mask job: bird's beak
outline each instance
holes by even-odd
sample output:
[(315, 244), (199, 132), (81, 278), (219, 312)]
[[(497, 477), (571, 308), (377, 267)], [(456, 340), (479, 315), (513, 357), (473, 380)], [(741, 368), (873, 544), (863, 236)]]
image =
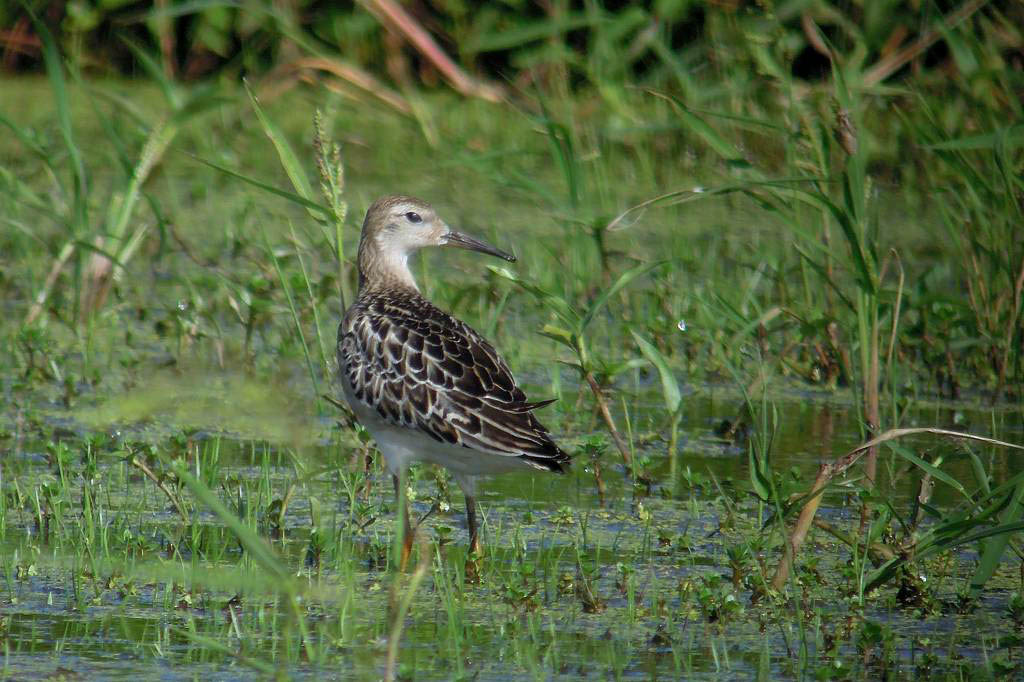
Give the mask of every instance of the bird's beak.
[(492, 245), (460, 232), (449, 230), (445, 237), (445, 245), (458, 247), (487, 254), (498, 257), (510, 262), (514, 262), (518, 259), (513, 255), (500, 250)]

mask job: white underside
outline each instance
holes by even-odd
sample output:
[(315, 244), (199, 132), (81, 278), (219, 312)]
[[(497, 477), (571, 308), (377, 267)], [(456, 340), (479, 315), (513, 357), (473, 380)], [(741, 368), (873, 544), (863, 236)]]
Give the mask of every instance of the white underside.
[(344, 396), (360, 422), (374, 438), (392, 474), (401, 475), (412, 462), (421, 461), (431, 462), (444, 467), (451, 471), (464, 493), (471, 496), (475, 494), (475, 477), (534, 469), (529, 461), (518, 456), (477, 450), (453, 444), (438, 442), (425, 433), (410, 428), (395, 426), (382, 419), (375, 411), (354, 398), (350, 391), (346, 381), (342, 380)]

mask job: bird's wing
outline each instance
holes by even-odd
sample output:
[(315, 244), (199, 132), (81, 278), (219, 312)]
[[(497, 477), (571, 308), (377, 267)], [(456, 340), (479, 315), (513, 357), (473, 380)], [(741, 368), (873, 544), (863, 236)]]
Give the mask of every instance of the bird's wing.
[(549, 402), (529, 403), (508, 368), (490, 344), (473, 329), (419, 297), (380, 297), (367, 300), (357, 313), (346, 316), (339, 333), (338, 360), (354, 396), (392, 425), (420, 430), (436, 440), (494, 454), (524, 457), (538, 467), (561, 471), (569, 457), (556, 446), (549, 433), (531, 412)]

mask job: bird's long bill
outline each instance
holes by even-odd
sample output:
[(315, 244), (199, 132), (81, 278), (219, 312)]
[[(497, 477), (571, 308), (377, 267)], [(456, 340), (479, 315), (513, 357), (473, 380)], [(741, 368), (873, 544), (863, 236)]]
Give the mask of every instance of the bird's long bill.
[(447, 235), (446, 245), (455, 246), (466, 249), (480, 252), (501, 258), (511, 262), (517, 261), (516, 256), (503, 251), (487, 243), (465, 234), (452, 230)]

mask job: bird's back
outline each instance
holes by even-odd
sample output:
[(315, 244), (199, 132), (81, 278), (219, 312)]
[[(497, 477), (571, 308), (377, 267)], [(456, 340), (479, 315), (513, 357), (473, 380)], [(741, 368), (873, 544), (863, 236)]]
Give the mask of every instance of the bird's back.
[(440, 443), (458, 445), (488, 455), (517, 457), (536, 468), (564, 472), (570, 457), (560, 449), (531, 411), (547, 403), (529, 403), (503, 360), (483, 337), (463, 322), (442, 311), (412, 289), (362, 291), (339, 325), (337, 350), (339, 369), (349, 400), (358, 402), (364, 413), (369, 412), (392, 427), (419, 431)]

